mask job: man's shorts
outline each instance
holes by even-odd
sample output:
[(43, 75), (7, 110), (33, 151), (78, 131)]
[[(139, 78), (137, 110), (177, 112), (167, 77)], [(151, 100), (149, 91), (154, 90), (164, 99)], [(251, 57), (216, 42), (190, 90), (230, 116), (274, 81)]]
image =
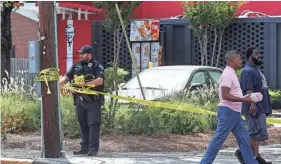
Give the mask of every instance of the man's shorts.
[(248, 130), (249, 132), (250, 138), (257, 141), (261, 141), (268, 140), (267, 126), (266, 121), (266, 115), (264, 114), (258, 114), (255, 116), (249, 115), (251, 114), (246, 114), (245, 117), (247, 125)]

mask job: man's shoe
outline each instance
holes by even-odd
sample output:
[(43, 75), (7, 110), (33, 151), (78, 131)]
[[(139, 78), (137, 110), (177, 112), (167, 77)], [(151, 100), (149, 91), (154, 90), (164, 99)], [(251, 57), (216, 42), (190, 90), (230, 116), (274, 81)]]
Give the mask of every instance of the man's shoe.
[(76, 155), (87, 154), (88, 152), (88, 150), (86, 149), (82, 149), (78, 151), (74, 151), (73, 154)]
[(94, 151), (90, 151), (86, 154), (89, 156), (97, 156), (98, 154), (98, 152)]
[(260, 155), (260, 153), (256, 158), (256, 159), (259, 163), (260, 164), (272, 164), (272, 162), (266, 162)]
[(245, 164), (244, 159), (243, 161), (243, 157), (240, 150), (238, 149), (237, 149), (234, 154), (235, 154), (235, 155), (241, 164)]

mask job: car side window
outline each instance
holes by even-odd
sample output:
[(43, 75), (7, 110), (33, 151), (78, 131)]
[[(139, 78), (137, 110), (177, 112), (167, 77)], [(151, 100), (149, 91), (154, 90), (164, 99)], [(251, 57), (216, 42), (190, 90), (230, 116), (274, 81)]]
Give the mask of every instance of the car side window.
[(219, 80), (222, 74), (222, 72), (216, 71), (209, 71), (210, 76), (215, 82), (219, 82)]
[(198, 72), (194, 74), (192, 78), (190, 84), (191, 82), (191, 85), (195, 83), (202, 84), (207, 84), (206, 81), (205, 77), (204, 72), (200, 71), (202, 72)]

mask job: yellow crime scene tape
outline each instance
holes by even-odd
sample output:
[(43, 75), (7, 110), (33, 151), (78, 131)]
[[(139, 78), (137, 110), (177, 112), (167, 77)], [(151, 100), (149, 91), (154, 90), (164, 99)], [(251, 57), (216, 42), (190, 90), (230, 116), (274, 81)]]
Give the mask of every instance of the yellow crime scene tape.
[[(133, 98), (131, 97), (119, 96), (107, 93), (96, 91), (91, 90), (94, 86), (85, 85), (85, 87), (75, 87), (70, 84), (62, 87), (64, 89), (84, 94), (92, 94), (94, 95), (99, 94), (110, 97), (114, 99), (118, 99), (126, 101), (137, 104), (154, 107), (161, 108), (176, 110), (179, 110), (193, 113), (202, 114), (213, 115), (217, 115), (217, 113), (215, 112), (210, 111), (198, 108), (191, 107), (186, 105), (181, 105), (175, 104), (156, 101), (152, 101), (148, 100)], [(54, 81), (59, 80), (59, 76), (58, 69), (54, 68), (49, 68), (51, 69), (46, 69), (41, 71), (39, 75), (35, 79), (35, 81), (45, 81), (46, 84), (48, 88), (48, 94), (52, 94), (49, 92), (48, 81)], [(272, 124), (281, 124), (281, 119), (273, 118), (267, 118), (267, 123)], [(74, 80), (74, 83), (84, 83), (81, 77), (80, 76), (76, 76)]]
[[(80, 89), (78, 89), (74, 87), (68, 86), (64, 86), (66, 87), (62, 87), (62, 88), (76, 92), (86, 94), (100, 94), (116, 99), (124, 100), (133, 103), (148, 106), (160, 108), (185, 111), (193, 113), (204, 114), (213, 115), (217, 115), (217, 113), (215, 112), (210, 111), (198, 108), (191, 107), (186, 105), (180, 105), (155, 101), (146, 100), (134, 98), (131, 97), (119, 96), (107, 93), (96, 91), (90, 90), (88, 87), (86, 90)], [(281, 124), (281, 119), (273, 118), (267, 118), (267, 123), (272, 124)], [(244, 116), (243, 119), (245, 120)]]
[(87, 90), (79, 89), (74, 88), (76, 87), (66, 86), (64, 87), (62, 87), (62, 88), (76, 92), (86, 94), (100, 94), (116, 99), (124, 100), (129, 102), (147, 106), (157, 107), (159, 108), (174, 109), (186, 111), (194, 113), (204, 114), (215, 115), (217, 114), (214, 112), (209, 111), (197, 108), (192, 108), (185, 105), (180, 105), (167, 103), (155, 101), (146, 100), (129, 97), (121, 96), (119, 96), (107, 93), (90, 90), (87, 87)]
[(51, 92), (49, 88), (48, 82), (51, 81), (55, 81), (59, 80), (59, 69), (55, 68), (50, 68), (42, 70), (41, 70), (38, 76), (36, 76), (34, 80), (38, 82), (39, 81), (45, 81), (45, 83), (47, 87), (48, 91), (47, 89), (47, 94), (51, 94)]

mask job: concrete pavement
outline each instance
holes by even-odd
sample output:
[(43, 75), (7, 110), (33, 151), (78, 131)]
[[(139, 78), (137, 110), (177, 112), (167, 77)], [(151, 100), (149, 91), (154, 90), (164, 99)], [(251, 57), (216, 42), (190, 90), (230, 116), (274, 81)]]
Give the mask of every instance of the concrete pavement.
[[(32, 159), (34, 164), (48, 164), (52, 163), (75, 164), (81, 163), (90, 164), (198, 164), (203, 156), (203, 152), (185, 152), (187, 153), (179, 152), (149, 152), (145, 153), (135, 152), (113, 153), (105, 153), (101, 152), (98, 157), (73, 156), (71, 152), (66, 152), (66, 158), (54, 159), (40, 159), (40, 151), (31, 150), (15, 149), (3, 149), (1, 154), (2, 158), (1, 160), (6, 158), (15, 159), (25, 158), (26, 159)], [(281, 144), (279, 145), (274, 145), (261, 147), (261, 155), (267, 160), (271, 160), (275, 164), (281, 164)], [(214, 163), (215, 164), (240, 164), (234, 155), (235, 148), (229, 148), (231, 149), (221, 150), (219, 153)]]

